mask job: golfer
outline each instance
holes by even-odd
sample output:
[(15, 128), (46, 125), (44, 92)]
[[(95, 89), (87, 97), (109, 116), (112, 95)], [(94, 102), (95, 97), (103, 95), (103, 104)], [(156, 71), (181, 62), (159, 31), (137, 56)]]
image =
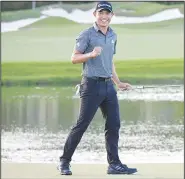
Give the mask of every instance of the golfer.
[(109, 26), (113, 14), (112, 6), (109, 2), (101, 1), (97, 3), (94, 13), (96, 20), (93, 26), (81, 32), (77, 38), (74, 50), (71, 59), (73, 64), (83, 63), (82, 79), (80, 86), (80, 92), (81, 104), (79, 116), (77, 122), (70, 132), (65, 144), (63, 154), (60, 158), (60, 162), (58, 168), (62, 175), (71, 175), (72, 173), (70, 169), (70, 163), (72, 156), (84, 133), (88, 127), (99, 107), (100, 108), (105, 119), (105, 143), (107, 154), (107, 160), (109, 165), (107, 170), (107, 174), (132, 174), (138, 171), (134, 168), (129, 168), (124, 164), (121, 163), (118, 153), (118, 146), (120, 123), (119, 107), (118, 104), (117, 93), (114, 87), (114, 82), (121, 90), (127, 90), (131, 88), (130, 84), (121, 82), (118, 77), (115, 68), (113, 60), (113, 56), (116, 52), (117, 37), (114, 31)]

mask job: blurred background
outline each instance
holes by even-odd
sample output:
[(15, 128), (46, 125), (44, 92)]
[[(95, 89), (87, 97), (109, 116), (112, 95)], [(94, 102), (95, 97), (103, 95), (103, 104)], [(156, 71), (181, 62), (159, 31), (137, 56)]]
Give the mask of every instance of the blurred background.
[[(93, 14), (96, 2), (28, 1), (2, 1), (1, 6), (2, 80), (2, 162), (36, 162), (53, 163), (57, 162), (63, 148), (64, 143), (70, 129), (75, 123), (78, 117), (80, 102), (79, 96), (75, 94), (74, 86), (80, 82), (81, 76), (81, 64), (77, 65), (71, 64), (70, 59), (76, 38), (81, 31), (91, 26), (94, 21)], [(111, 22), (111, 26), (118, 35), (117, 52), (114, 58), (118, 74), (121, 80), (129, 82), (137, 89), (118, 93), (120, 108), (121, 124), (119, 149), (121, 159), (126, 163), (150, 163), (154, 162), (163, 163), (183, 163), (184, 143), (184, 75), (183, 71), (184, 45), (184, 2), (163, 1), (159, 2), (112, 2), (115, 15)], [(82, 163), (106, 163), (106, 154), (104, 146), (104, 121), (99, 109), (92, 123), (85, 134), (73, 158), (73, 162)], [(150, 84), (151, 88), (136, 88), (141, 86)]]
[[(95, 2), (57, 2), (53, 1), (43, 2), (44, 1), (15, 2), (9, 1), (11, 2), (2, 2), (2, 27), (1, 32), (12, 32), (10, 33), (4, 33), (2, 37), (2, 48), (3, 52), (2, 57), (2, 61), (68, 61), (70, 57), (77, 35), (84, 29), (90, 27), (94, 20), (93, 15), (92, 14), (95, 6)], [(118, 40), (117, 53), (115, 57), (116, 60), (131, 59), (171, 58), (183, 58), (183, 36), (184, 6), (184, 2), (171, 2), (166, 1), (162, 2), (112, 2), (115, 15), (112, 20), (111, 24), (113, 28), (118, 35)]]

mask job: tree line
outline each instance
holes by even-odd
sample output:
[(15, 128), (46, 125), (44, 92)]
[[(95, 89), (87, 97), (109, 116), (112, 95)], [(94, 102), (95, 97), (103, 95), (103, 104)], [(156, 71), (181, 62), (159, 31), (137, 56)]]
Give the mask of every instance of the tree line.
[[(32, 9), (33, 5), (33, 3), (34, 1), (1, 1), (1, 9), (2, 13), (4, 11), (12, 11), (28, 9)], [(87, 3), (91, 3), (93, 1), (35, 1), (35, 5), (37, 7), (48, 5), (54, 4), (62, 2), (62, 3), (71, 4)], [(150, 3), (156, 3), (169, 5), (176, 4), (182, 4), (185, 2), (183, 1), (153, 1)]]

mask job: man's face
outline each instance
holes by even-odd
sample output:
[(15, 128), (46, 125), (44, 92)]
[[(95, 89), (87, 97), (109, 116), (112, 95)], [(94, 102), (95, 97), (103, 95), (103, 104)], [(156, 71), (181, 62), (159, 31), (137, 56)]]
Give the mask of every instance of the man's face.
[(113, 13), (107, 10), (103, 10), (105, 9), (98, 11), (96, 11), (93, 13), (96, 19), (97, 24), (101, 27), (108, 27), (113, 15)]

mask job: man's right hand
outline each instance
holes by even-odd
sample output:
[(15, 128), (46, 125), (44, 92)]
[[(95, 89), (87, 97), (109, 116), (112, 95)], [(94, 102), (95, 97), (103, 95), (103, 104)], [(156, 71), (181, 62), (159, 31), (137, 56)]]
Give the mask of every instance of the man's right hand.
[(80, 52), (76, 50), (74, 50), (74, 52), (72, 54), (71, 59), (73, 64), (80, 63), (82, 63), (86, 62), (89, 58), (94, 58), (101, 54), (102, 49), (103, 51), (102, 47), (97, 46), (97, 47), (94, 48), (93, 51), (85, 54), (83, 54)]
[(103, 50), (102, 47), (98, 46), (97, 47), (96, 46), (90, 54), (91, 57), (94, 58), (100, 55), (102, 50)]

